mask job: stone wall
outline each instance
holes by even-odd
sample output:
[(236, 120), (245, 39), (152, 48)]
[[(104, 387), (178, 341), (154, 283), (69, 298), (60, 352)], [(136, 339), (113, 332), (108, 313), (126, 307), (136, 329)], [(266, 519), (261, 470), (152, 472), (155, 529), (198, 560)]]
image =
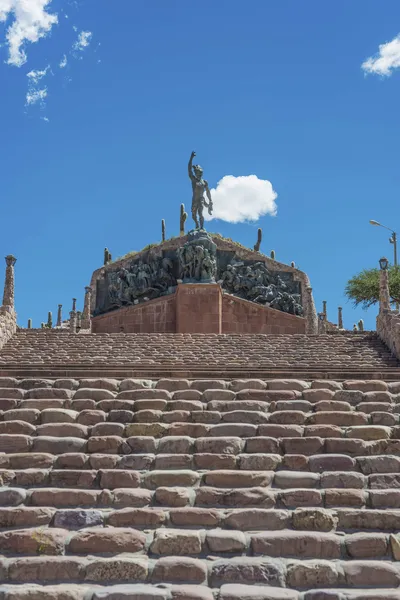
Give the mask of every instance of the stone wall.
[(280, 311), (259, 305), (252, 302), (227, 295), (224, 295), (222, 302), (222, 333), (252, 333), (275, 334), (302, 334), (306, 333), (306, 321), (304, 318), (285, 313)]
[(142, 304), (125, 307), (106, 314), (97, 316), (92, 319), (92, 333), (116, 333), (120, 332), (131, 333), (176, 333), (176, 321), (175, 296), (168, 296), (146, 302)]
[(255, 333), (274, 334), (278, 333), (295, 334), (306, 333), (306, 319), (263, 306), (228, 294), (222, 294), (219, 284), (180, 284), (175, 294), (128, 307), (121, 308), (106, 314), (97, 316), (92, 319), (92, 329), (93, 333), (210, 333)]
[(400, 358), (400, 317), (399, 313), (388, 309), (382, 309), (377, 317), (376, 326), (377, 333), (380, 338), (390, 349), (397, 358)]
[(17, 328), (16, 321), (16, 315), (14, 311), (8, 307), (0, 306), (0, 350), (16, 332)]

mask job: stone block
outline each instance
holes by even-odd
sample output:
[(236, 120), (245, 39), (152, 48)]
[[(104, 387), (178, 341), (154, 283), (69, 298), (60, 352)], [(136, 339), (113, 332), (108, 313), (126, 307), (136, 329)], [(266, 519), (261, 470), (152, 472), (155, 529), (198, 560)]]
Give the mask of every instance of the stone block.
[(188, 555), (193, 555), (200, 554), (202, 550), (202, 544), (199, 530), (195, 531), (171, 529), (157, 529), (154, 539), (150, 547), (151, 552), (158, 555), (173, 555), (177, 556)]
[(121, 556), (115, 559), (109, 558), (106, 559), (102, 558), (90, 559), (86, 567), (86, 573), (85, 580), (90, 581), (108, 584), (109, 582), (120, 581), (128, 581), (132, 582), (137, 581), (146, 581), (148, 573), (148, 562), (145, 558), (141, 558)]
[(154, 567), (151, 578), (152, 582), (171, 583), (184, 582), (201, 584), (207, 581), (207, 567), (205, 562), (195, 558), (172, 556), (174, 557), (166, 556), (157, 560)]
[(68, 551), (75, 554), (98, 554), (107, 553), (118, 554), (126, 552), (133, 553), (143, 550), (146, 539), (145, 534), (137, 530), (130, 528), (93, 528), (81, 531), (73, 536), (68, 545)]
[(259, 584), (268, 587), (264, 588), (269, 592), (271, 586), (284, 587), (285, 583), (285, 568), (282, 564), (268, 558), (238, 557), (234, 558), (217, 560), (211, 564), (210, 583), (213, 588), (225, 584), (233, 584), (232, 587), (239, 587), (238, 584), (246, 584), (250, 585)]
[(328, 559), (339, 559), (341, 556), (341, 538), (337, 535), (329, 533), (296, 531), (283, 531), (281, 532), (268, 532), (256, 533), (251, 535), (251, 545), (252, 551), (256, 554), (267, 555), (273, 557), (319, 558)]
[(336, 527), (338, 520), (335, 511), (330, 511), (319, 508), (298, 508), (293, 511), (292, 520), (294, 529), (299, 530), (321, 531), (328, 532), (336, 529)]

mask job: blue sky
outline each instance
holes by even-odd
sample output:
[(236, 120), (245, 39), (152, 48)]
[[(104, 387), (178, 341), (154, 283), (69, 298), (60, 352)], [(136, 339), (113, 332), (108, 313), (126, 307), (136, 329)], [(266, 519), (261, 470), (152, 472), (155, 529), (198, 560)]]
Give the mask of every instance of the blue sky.
[[(27, 25), (30, 15), (18, 13), (19, 0), (0, 0), (0, 39), (0, 114), (2, 141), (0, 148), (2, 221), (0, 255), (16, 255), (16, 300), (19, 322), (23, 326), (31, 317), (36, 327), (62, 302), (65, 316), (75, 295), (81, 301), (93, 270), (101, 265), (105, 245), (115, 257), (161, 239), (161, 218), (166, 220), (168, 237), (179, 232), (179, 203), (190, 205), (191, 193), (186, 166), (191, 151), (195, 149), (208, 181), (221, 203), (219, 214), (226, 218), (226, 201), (232, 208), (231, 220), (239, 219), (243, 204), (251, 217), (273, 209), (272, 187), (276, 194), (277, 216), (267, 214), (250, 223), (213, 220), (206, 228), (253, 247), (259, 226), (263, 228), (262, 250), (268, 254), (272, 248), (281, 262), (294, 262), (310, 276), (318, 309), (328, 300), (328, 317), (336, 323), (337, 305), (343, 305), (345, 326), (349, 328), (362, 317), (368, 327), (374, 328), (376, 310), (354, 310), (342, 294), (348, 278), (363, 268), (375, 266), (382, 255), (393, 256), (386, 231), (368, 224), (372, 218), (399, 229), (400, 172), (399, 167), (399, 126), (400, 68), (388, 71), (388, 64), (400, 64), (400, 46), (395, 39), (400, 30), (400, 5), (398, 0), (387, 0), (382, 4), (369, 0), (338, 0), (334, 2), (283, 0), (203, 0), (195, 3), (182, 0), (81, 0), (29, 0), (34, 11), (40, 7), (52, 16), (43, 22), (42, 38), (21, 44), (12, 28), (16, 16)], [(259, 178), (240, 180), (232, 198), (226, 198), (224, 176)], [(390, 40), (392, 45), (381, 50), (381, 62), (362, 64)]]

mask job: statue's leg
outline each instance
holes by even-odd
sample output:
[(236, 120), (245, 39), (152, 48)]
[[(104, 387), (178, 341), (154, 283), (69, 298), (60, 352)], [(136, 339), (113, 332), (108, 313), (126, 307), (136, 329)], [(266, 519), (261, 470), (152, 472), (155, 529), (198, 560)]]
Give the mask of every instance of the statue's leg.
[(195, 223), (195, 227), (198, 228), (199, 228), (199, 223), (197, 217), (197, 208), (198, 207), (194, 206), (192, 208), (192, 218)]
[(198, 210), (200, 221), (200, 229), (204, 229), (204, 220), (203, 211), (203, 207), (200, 207)]

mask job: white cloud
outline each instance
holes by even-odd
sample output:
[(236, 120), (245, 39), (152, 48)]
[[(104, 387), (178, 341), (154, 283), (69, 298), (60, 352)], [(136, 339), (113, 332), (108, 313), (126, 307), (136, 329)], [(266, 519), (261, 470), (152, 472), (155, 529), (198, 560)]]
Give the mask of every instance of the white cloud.
[(73, 48), (73, 50), (78, 51), (82, 51), (89, 46), (90, 43), (93, 35), (92, 32), (88, 31), (81, 31), (78, 36), (78, 40), (74, 43)]
[(362, 68), (365, 72), (388, 76), (392, 75), (392, 70), (400, 67), (400, 34), (391, 41), (379, 46), (379, 52), (374, 56), (369, 58), (362, 64)]
[(212, 217), (205, 211), (205, 220), (219, 219), (233, 223), (237, 223), (249, 221), (257, 221), (261, 216), (268, 215), (275, 216), (277, 211), (276, 200), (277, 196), (270, 181), (259, 179), (256, 175), (242, 176), (237, 177), (229, 175), (222, 178), (218, 183), (216, 189), (212, 189), (211, 192), (214, 208)]
[(30, 82), (32, 85), (36, 85), (42, 78), (46, 76), (50, 68), (49, 64), (44, 70), (33, 70), (28, 73), (27, 76), (29, 78)]
[(59, 64), (59, 68), (63, 69), (64, 68), (67, 66), (68, 60), (66, 55), (65, 54)]
[(6, 32), (6, 37), (9, 53), (8, 64), (20, 67), (27, 61), (26, 53), (24, 47), (27, 42), (34, 43), (48, 34), (52, 28), (58, 21), (57, 15), (48, 13), (45, 9), (53, 0), (0, 0), (0, 22), (5, 22), (12, 17), (12, 21)]
[(29, 90), (26, 96), (26, 104), (27, 106), (32, 105), (39, 103), (44, 104), (44, 101), (48, 94), (47, 88), (44, 88), (40, 90), (33, 89), (35, 90)]

